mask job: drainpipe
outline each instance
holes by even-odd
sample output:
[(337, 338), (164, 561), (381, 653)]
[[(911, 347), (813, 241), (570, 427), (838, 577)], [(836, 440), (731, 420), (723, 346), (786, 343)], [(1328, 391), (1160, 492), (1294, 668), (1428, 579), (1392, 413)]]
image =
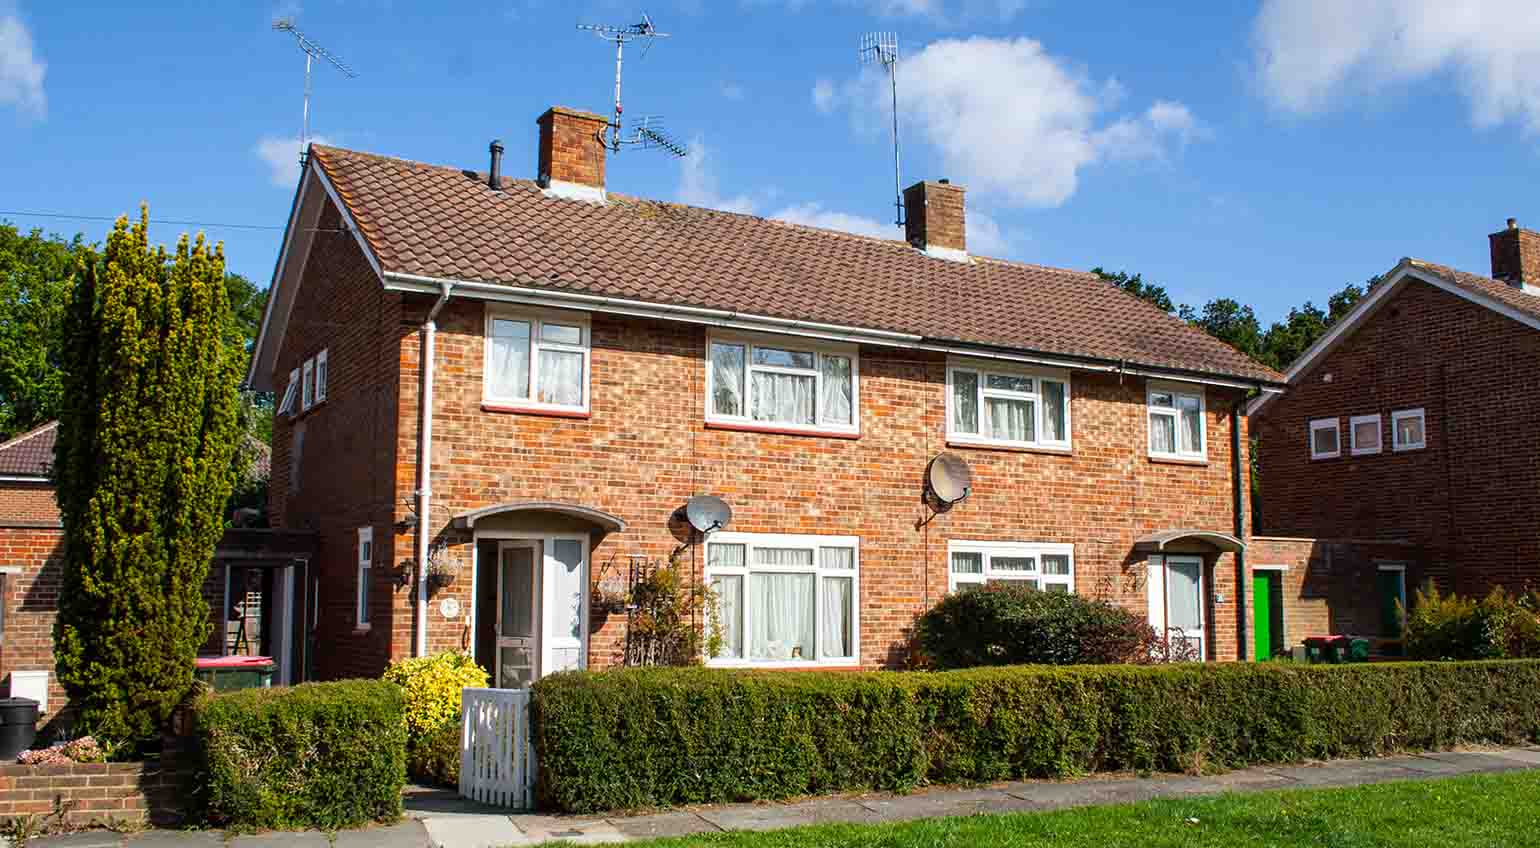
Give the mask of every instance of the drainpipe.
[(429, 548), (431, 529), (431, 488), (433, 387), (435, 366), (435, 351), (436, 317), (451, 295), (453, 283), (443, 282), (440, 295), (430, 310), (422, 327), (420, 374), (421, 378), (417, 510), (417, 587), (415, 656), (425, 656), (427, 652), (427, 628)]
[[(1232, 441), (1232, 487), (1235, 537), (1244, 544), (1246, 540), (1245, 495), (1243, 488), (1244, 476), (1242, 466), (1240, 425), (1240, 410), (1246, 399), (1243, 395), (1232, 407), (1230, 418)], [(1236, 601), (1238, 636), (1238, 661), (1247, 660), (1247, 594), (1245, 549), (1235, 552), (1237, 582)]]

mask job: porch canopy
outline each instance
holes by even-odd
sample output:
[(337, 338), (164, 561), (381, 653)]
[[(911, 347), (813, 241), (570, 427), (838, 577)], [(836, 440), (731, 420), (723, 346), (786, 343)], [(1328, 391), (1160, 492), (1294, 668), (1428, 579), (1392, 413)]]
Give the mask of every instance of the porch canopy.
[(1166, 550), (1168, 546), (1177, 543), (1196, 543), (1205, 544), (1217, 551), (1237, 553), (1245, 550), (1245, 544), (1234, 536), (1219, 532), (1188, 528), (1176, 528), (1159, 531), (1142, 537), (1136, 540), (1133, 547), (1135, 552), (1146, 553), (1159, 553)]
[(539, 513), (558, 514), (588, 522), (605, 533), (625, 531), (626, 523), (620, 517), (594, 508), (557, 501), (516, 501), (486, 507), (461, 513), (454, 517), (453, 526), (458, 529), (473, 529), (478, 521), (498, 516)]

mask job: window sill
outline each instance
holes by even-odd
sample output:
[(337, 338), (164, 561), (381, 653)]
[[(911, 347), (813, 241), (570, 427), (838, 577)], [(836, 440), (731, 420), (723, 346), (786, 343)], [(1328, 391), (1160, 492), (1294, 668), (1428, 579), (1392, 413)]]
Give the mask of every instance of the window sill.
[(1403, 453), (1419, 451), (1426, 449), (1426, 444), (1415, 444), (1417, 445), (1398, 446), (1393, 448), (1393, 453)]
[(861, 434), (857, 432), (767, 426), (706, 420), (704, 426), (708, 429), (768, 434), (857, 440), (861, 438)]
[(499, 404), (483, 402), (480, 409), (484, 412), (518, 414), (584, 420), (591, 418), (591, 411), (566, 410), (517, 405)]
[(947, 447), (1025, 453), (1033, 453), (1063, 456), (1073, 456), (1073, 449), (1069, 448), (1017, 445), (953, 438), (949, 437), (946, 442)]
[(371, 624), (366, 623), (359, 625), (355, 625), (352, 632), (356, 635), (368, 634), (372, 629)]
[(1355, 457), (1373, 456), (1381, 454), (1381, 450), (1375, 449), (1377, 450), (1352, 451), (1351, 456), (1357, 458)]
[(706, 667), (739, 670), (811, 671), (861, 671), (859, 664), (849, 660), (819, 661), (782, 661), (760, 662), (736, 661), (717, 661), (707, 660)]
[(1210, 463), (1207, 458), (1192, 458), (1172, 456), (1156, 455), (1151, 454), (1148, 457), (1150, 463), (1192, 466), (1206, 466)]
[(1332, 453), (1334, 454), (1314, 455), (1310, 456), (1312, 462), (1326, 461), (1338, 459), (1342, 456), (1338, 453)]

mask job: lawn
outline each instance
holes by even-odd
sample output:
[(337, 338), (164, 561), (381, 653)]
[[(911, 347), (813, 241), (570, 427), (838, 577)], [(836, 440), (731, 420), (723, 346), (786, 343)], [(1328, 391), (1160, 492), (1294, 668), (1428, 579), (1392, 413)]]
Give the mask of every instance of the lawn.
[(715, 846), (738, 848), (949, 848), (953, 846), (1054, 846), (1058, 848), (1121, 846), (1156, 848), (1167, 846), (1331, 846), (1337, 848), (1368, 846), (1463, 848), (1470, 846), (1540, 846), (1540, 772), (1522, 772), (1320, 790), (1296, 790), (1083, 808), (1041, 813), (1023, 813), (926, 820), (888, 825), (830, 825), (760, 833), (740, 832), (644, 842), (649, 848)]

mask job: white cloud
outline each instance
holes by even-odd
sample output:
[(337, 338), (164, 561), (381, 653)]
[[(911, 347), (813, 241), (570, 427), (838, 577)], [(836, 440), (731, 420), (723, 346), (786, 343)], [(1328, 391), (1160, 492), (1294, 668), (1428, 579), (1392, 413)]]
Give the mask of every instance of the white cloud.
[[(1002, 197), (1016, 205), (1057, 206), (1074, 194), (1082, 168), (1106, 160), (1163, 159), (1172, 147), (1201, 136), (1202, 126), (1185, 105), (1161, 99), (1143, 113), (1105, 121), (1104, 114), (1127, 93), (1115, 79), (1099, 84), (1049, 53), (1036, 40), (976, 37), (934, 41), (904, 61), (899, 96), (900, 121), (906, 135), (917, 135), (938, 151), (948, 176), (982, 194)], [(882, 75), (871, 70), (840, 85), (814, 89), (814, 102), (827, 110), (847, 106), (858, 122), (874, 129), (886, 124), (891, 94)]]
[[(266, 163), (270, 170), (270, 181), (277, 187), (293, 189), (297, 184), (300, 173), (299, 159), (301, 151), (298, 137), (265, 136), (257, 142), (253, 149), (253, 153)], [(310, 139), (313, 144), (328, 145), (333, 144), (330, 140), (322, 136), (314, 136)]]
[(815, 83), (812, 93), (812, 97), (815, 107), (821, 112), (826, 114), (832, 112), (837, 104), (838, 95), (832, 81), (820, 78)]
[(1473, 122), (1484, 127), (1512, 120), (1531, 133), (1540, 132), (1540, 17), (1531, 0), (1355, 0), (1266, 0), (1254, 23), (1253, 38), (1260, 86), (1265, 97), (1281, 111), (1304, 115), (1318, 113), (1341, 103), (1351, 95), (1369, 93), (1439, 75), (1450, 76), (1470, 100)]
[(47, 64), (35, 55), (31, 32), (14, 10), (8, 10), (0, 3), (0, 106), (14, 106), (22, 113), (41, 118), (46, 114), (46, 96), (43, 90)]
[(678, 201), (684, 204), (740, 213), (749, 214), (754, 211), (755, 203), (748, 195), (741, 194), (730, 198), (722, 197), (719, 193), (717, 177), (711, 168), (712, 152), (701, 137), (698, 136), (689, 143), (687, 155), (680, 160), (680, 179), (676, 194)]
[(719, 82), (719, 90), (722, 96), (728, 100), (737, 101), (744, 99), (746, 92), (744, 88), (739, 84), (726, 81)]
[(847, 7), (857, 7), (877, 16), (898, 18), (909, 17), (927, 18), (940, 23), (957, 23), (964, 20), (987, 19), (1009, 20), (1020, 14), (1030, 4), (1025, 0), (838, 0), (834, 3), (820, 3), (815, 0), (747, 0), (747, 2), (761, 4), (778, 2), (798, 11), (823, 5), (837, 5)]

